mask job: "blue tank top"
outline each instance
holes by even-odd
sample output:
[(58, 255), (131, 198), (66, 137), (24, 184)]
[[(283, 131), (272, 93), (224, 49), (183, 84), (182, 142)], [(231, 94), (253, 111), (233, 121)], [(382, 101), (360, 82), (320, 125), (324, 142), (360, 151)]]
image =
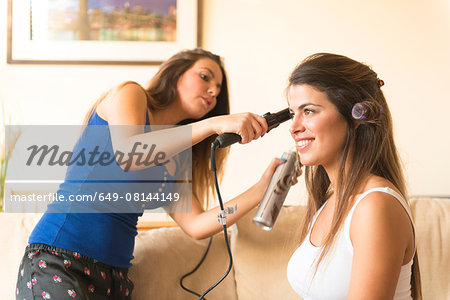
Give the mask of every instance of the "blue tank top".
[[(151, 202), (133, 201), (134, 195), (144, 195), (158, 190), (170, 192), (173, 187), (174, 177), (170, 176), (164, 166), (155, 166), (137, 171), (124, 171), (113, 158), (109, 164), (90, 164), (86, 159), (79, 164), (72, 164), (68, 168), (64, 182), (60, 186), (57, 193), (69, 199), (70, 196), (96, 196), (97, 201), (88, 203), (72, 201), (59, 202), (48, 205), (47, 210), (35, 227), (29, 238), (29, 243), (41, 243), (80, 253), (111, 266), (129, 268), (133, 259), (134, 241), (137, 234), (137, 221), (145, 209), (151, 209), (166, 205), (167, 203), (155, 201)], [(104, 120), (94, 111), (84, 131), (74, 148), (74, 155), (84, 148), (85, 154), (95, 148), (98, 153), (113, 152), (108, 122)], [(122, 197), (121, 201), (112, 201), (111, 196)], [(105, 198), (108, 194), (111, 199), (98, 200), (101, 193)], [(146, 132), (150, 130), (148, 114), (147, 113)], [(164, 180), (154, 180), (159, 178)]]

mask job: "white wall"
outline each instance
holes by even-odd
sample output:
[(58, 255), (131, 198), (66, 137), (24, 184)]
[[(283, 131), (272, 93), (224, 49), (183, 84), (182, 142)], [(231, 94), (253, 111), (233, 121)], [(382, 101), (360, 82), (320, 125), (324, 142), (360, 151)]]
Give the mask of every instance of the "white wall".
[[(300, 60), (314, 52), (332, 52), (346, 55), (370, 64), (386, 84), (383, 88), (392, 110), (398, 146), (406, 169), (411, 194), (450, 195), (450, 181), (446, 171), (450, 169), (450, 138), (449, 97), (446, 89), (450, 64), (450, 0), (388, 0), (370, 1), (348, 0), (333, 1), (283, 0), (203, 0), (203, 47), (223, 56), (228, 71), (233, 112), (250, 111), (257, 113), (274, 112), (286, 106), (283, 94), (288, 74)], [(7, 110), (13, 114), (13, 124), (78, 124), (88, 107), (103, 91), (124, 80), (133, 80), (144, 83), (156, 72), (155, 66), (102, 66), (6, 65), (6, 0), (0, 3), (0, 66), (0, 98), (7, 102)], [(279, 156), (292, 145), (287, 130), (289, 124), (284, 124), (263, 138), (248, 145), (233, 145), (222, 191), (224, 199), (228, 199), (256, 181), (272, 156)], [(304, 197), (304, 187), (300, 184), (289, 194), (289, 202)]]

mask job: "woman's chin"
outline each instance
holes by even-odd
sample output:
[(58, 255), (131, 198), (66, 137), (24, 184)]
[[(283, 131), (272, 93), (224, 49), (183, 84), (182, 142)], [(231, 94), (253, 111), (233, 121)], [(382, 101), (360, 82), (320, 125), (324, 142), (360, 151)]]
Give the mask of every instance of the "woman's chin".
[(300, 162), (302, 165), (303, 166), (312, 166), (316, 165), (315, 163), (308, 159), (303, 159), (300, 155)]

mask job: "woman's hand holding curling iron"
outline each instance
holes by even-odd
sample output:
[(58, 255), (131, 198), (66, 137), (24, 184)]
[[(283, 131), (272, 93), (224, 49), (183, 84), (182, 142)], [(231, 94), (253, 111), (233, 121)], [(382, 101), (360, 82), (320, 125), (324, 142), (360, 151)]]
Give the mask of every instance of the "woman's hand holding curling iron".
[(240, 113), (228, 115), (219, 116), (210, 118), (209, 120), (214, 131), (214, 133), (220, 134), (227, 133), (235, 133), (241, 136), (242, 139), (240, 143), (245, 144), (250, 142), (262, 136), (267, 132), (268, 128), (266, 120), (262, 117), (256, 114), (247, 112), (245, 113)]

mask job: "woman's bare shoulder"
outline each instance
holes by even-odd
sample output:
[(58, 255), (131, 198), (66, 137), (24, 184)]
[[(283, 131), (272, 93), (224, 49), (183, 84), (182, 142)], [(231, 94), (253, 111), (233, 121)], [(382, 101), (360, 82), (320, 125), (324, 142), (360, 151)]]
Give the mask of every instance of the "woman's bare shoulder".
[(109, 94), (98, 106), (97, 113), (110, 123), (116, 123), (115, 120), (120, 118), (121, 122), (118, 124), (127, 124), (128, 122), (123, 123), (123, 117), (139, 120), (143, 119), (145, 123), (145, 114), (146, 114), (148, 105), (147, 100), (147, 94), (143, 87), (135, 82), (129, 81), (121, 84), (112, 90)]
[[(372, 235), (373, 237), (377, 236), (381, 240), (386, 239), (385, 242), (392, 242), (396, 241), (402, 244), (406, 243), (408, 239), (408, 233), (411, 233), (411, 223), (408, 215), (401, 203), (391, 194), (380, 191), (375, 191), (368, 194), (360, 201), (356, 207), (351, 221), (350, 236), (353, 237), (363, 236), (366, 234)], [(366, 191), (377, 187), (388, 187), (399, 193), (397, 188), (389, 181), (380, 177), (374, 177), (369, 179), (365, 189)]]

